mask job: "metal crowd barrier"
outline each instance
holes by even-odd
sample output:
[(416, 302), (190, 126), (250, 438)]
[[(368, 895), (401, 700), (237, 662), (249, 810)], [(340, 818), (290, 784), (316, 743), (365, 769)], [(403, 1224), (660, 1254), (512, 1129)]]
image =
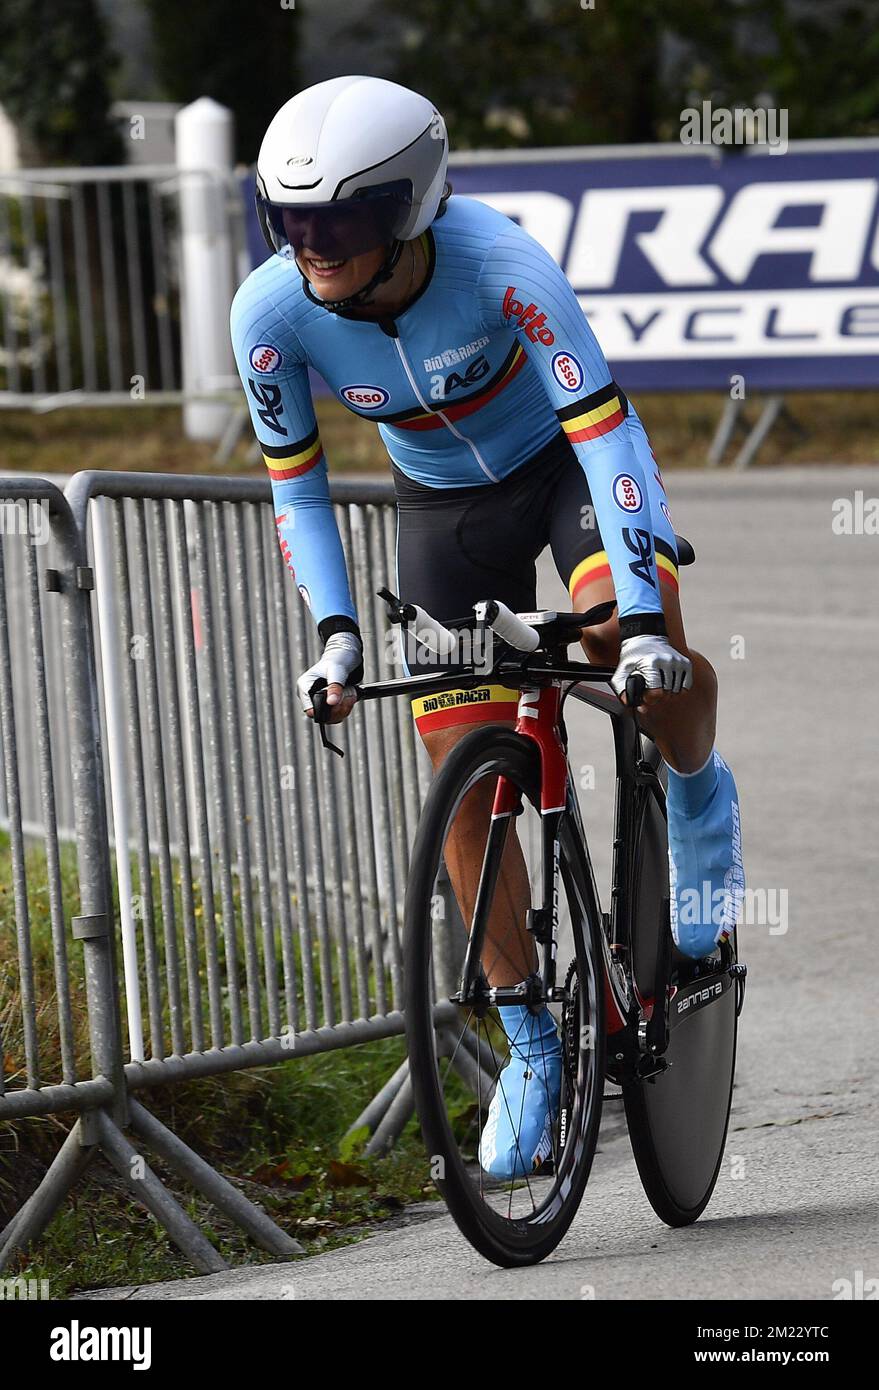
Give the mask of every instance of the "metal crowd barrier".
[[(128, 1127), (274, 1254), (294, 1253), (296, 1244), (144, 1109), (132, 1092), (174, 1081), (255, 1066), (402, 1033), (401, 913), (410, 848), (429, 772), (406, 701), (370, 702), (335, 732), (346, 759), (327, 757), (297, 706), (294, 676), (316, 658), (315, 633), (279, 554), (268, 481), (81, 472), (61, 491), (41, 480), (0, 479), (7, 516), (40, 501), (49, 519), (45, 544), (37, 546), (22, 522), (0, 534), (0, 700), (4, 796), (0, 856), (8, 852), (11, 885), (0, 897), (0, 918), (16, 924), (17, 953), (2, 980), (6, 1085), (0, 1084), (0, 1120), (72, 1109), (81, 1115), (41, 1186), (0, 1236), (0, 1266), (38, 1235), (85, 1166), (101, 1151), (201, 1271), (222, 1268), (221, 1259), (148, 1167), (133, 1165)], [(337, 484), (333, 494), (371, 671), (391, 674), (392, 652), (377, 589), (394, 578), (394, 522), (390, 485)], [(73, 1002), (81, 980), (88, 1002), (84, 1020)], [(73, 843), (64, 844), (58, 818), (62, 805)], [(50, 1067), (42, 1065), (43, 1037), (52, 1038)]]
[(214, 238), (225, 246), (230, 284), (237, 284), (249, 271), (240, 187), (235, 180), (212, 171), (183, 171), (172, 165), (21, 170), (0, 174), (0, 385), (0, 407), (50, 409), (59, 406), (127, 404), (147, 399), (152, 404), (179, 404), (182, 400), (212, 398), (223, 384), (207, 380), (194, 389), (184, 381), (181, 341), (181, 315), (186, 288), (181, 282), (181, 218), (184, 198), (203, 188), (214, 209)]
[[(3, 1036), (0, 1040), (0, 1119), (78, 1109), (113, 1100), (122, 1083), (113, 936), (108, 908), (110, 883), (99, 744), (95, 737), (97, 709), (87, 564), (81, 537), (63, 494), (49, 482), (21, 478), (3, 480), (4, 523), (0, 539), (0, 721), (8, 874), (0, 879), (4, 933), (15, 927), (15, 966), (8, 957), (4, 966)], [(69, 786), (76, 845), (75, 860), (66, 877), (57, 813), (57, 785)], [(23, 788), (37, 783), (41, 820), (38, 844), (28, 845), (34, 827), (23, 820)], [(86, 988), (88, 1038), (77, 1036), (73, 1003), (73, 986)], [(10, 636), (10, 618), (25, 622), (30, 650), (14, 652)], [(65, 690), (66, 718), (56, 722), (49, 693), (60, 678)], [(51, 527), (46, 544), (32, 544), (33, 522), (38, 515)], [(32, 741), (18, 741), (26, 729)]]

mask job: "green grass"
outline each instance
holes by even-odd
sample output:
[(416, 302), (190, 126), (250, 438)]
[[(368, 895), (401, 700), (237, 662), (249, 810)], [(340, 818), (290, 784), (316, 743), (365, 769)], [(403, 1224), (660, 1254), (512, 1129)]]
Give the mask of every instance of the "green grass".
[[(391, 1154), (377, 1159), (363, 1155), (364, 1131), (346, 1140), (344, 1131), (404, 1057), (403, 1039), (393, 1039), (262, 1069), (140, 1094), (143, 1103), (303, 1244), (308, 1255), (351, 1242), (400, 1214), (408, 1204), (432, 1197), (426, 1159), (413, 1121)], [(64, 1297), (77, 1290), (171, 1279), (193, 1274), (191, 1267), (150, 1215), (130, 1198), (120, 1179), (99, 1159), (60, 1211), (36, 1248), (6, 1274), (49, 1279), (51, 1298)], [(26, 1172), (30, 1189), (62, 1136), (55, 1121), (38, 1119), (8, 1124), (0, 1136), (0, 1207), (7, 1207)], [(181, 1183), (145, 1150), (148, 1160), (231, 1265), (270, 1260), (208, 1203)]]
[[(348, 1138), (345, 1132), (406, 1055), (403, 1039), (388, 1039), (266, 1068), (176, 1085), (140, 1095), (142, 1102), (208, 1161), (266, 1209), (311, 1253), (359, 1238), (380, 1223), (397, 1218), (406, 1205), (431, 1195), (426, 1159), (413, 1121), (392, 1154), (380, 1159), (364, 1156), (365, 1131)], [(50, 1279), (51, 1297), (63, 1297), (79, 1289), (145, 1282), (188, 1275), (193, 1271), (152, 1218), (130, 1198), (119, 1178), (100, 1159), (78, 1186), (29, 1257), (7, 1273)], [(29, 936), (38, 1020), (41, 1077), (48, 1083), (60, 1079), (60, 1049), (45, 866), (41, 850), (32, 847), (27, 856)], [(66, 1135), (68, 1117), (41, 1117), (0, 1124), (0, 1225), (4, 1224), (34, 1188)], [(8, 1089), (25, 1085), (17, 939), (7, 837), (0, 835), (0, 1015)], [(231, 1264), (267, 1259), (229, 1221), (155, 1162), (155, 1168)], [(71, 997), (80, 1075), (89, 1075), (81, 944), (68, 939)], [(75, 862), (71, 849), (63, 847), (62, 878), (67, 922), (76, 904)]]

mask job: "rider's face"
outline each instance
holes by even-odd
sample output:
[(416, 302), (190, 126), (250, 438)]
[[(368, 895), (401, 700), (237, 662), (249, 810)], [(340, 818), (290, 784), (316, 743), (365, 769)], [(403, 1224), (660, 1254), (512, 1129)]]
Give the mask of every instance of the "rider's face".
[(385, 248), (380, 248), (343, 260), (331, 260), (321, 257), (305, 245), (297, 258), (298, 267), (306, 277), (315, 293), (321, 299), (335, 301), (347, 298), (355, 294), (369, 282), (383, 264), (386, 254)]

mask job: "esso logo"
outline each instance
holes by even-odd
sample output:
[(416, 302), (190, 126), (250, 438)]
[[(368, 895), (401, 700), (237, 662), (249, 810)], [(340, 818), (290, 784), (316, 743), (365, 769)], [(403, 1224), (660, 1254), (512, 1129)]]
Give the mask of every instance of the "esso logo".
[(551, 365), (554, 376), (564, 390), (572, 393), (580, 390), (584, 379), (582, 367), (577, 358), (570, 353), (558, 352), (553, 356)]
[(389, 394), (384, 388), (368, 385), (352, 385), (341, 389), (340, 395), (346, 402), (359, 410), (373, 411), (381, 408), (388, 403), (390, 398)]
[(665, 501), (660, 500), (660, 507), (662, 512), (671, 527), (673, 525), (669, 508)]
[(640, 511), (643, 501), (641, 491), (635, 480), (629, 474), (620, 474), (614, 479), (612, 487), (614, 499), (619, 508), (628, 513), (634, 513)]
[(249, 359), (252, 369), (258, 373), (269, 374), (276, 372), (280, 368), (282, 361), (282, 356), (278, 350), (271, 345), (261, 344), (254, 347), (249, 354)]

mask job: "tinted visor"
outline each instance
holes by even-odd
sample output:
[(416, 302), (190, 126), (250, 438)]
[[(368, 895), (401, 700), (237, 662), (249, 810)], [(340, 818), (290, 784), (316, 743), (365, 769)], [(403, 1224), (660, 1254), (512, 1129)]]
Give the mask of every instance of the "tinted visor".
[(326, 259), (347, 259), (390, 244), (397, 238), (405, 225), (411, 210), (411, 182), (399, 181), (361, 194), (352, 198), (327, 204), (285, 206), (261, 201), (269, 237), (277, 252), (284, 253), (289, 247), (296, 256), (305, 248)]

